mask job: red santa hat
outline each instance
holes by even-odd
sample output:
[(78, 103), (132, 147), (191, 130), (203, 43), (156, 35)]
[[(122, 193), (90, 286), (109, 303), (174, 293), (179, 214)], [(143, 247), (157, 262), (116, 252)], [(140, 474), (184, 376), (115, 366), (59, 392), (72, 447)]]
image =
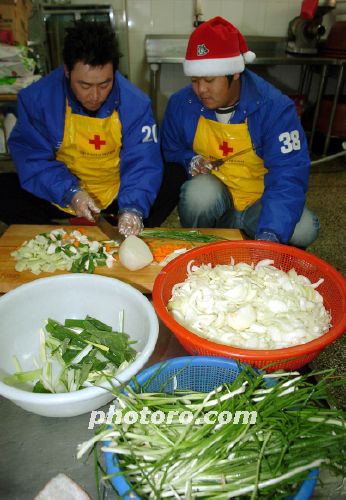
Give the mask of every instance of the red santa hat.
[(194, 30), (191, 35), (188, 44), (185, 58), (183, 65), (185, 75), (198, 77), (207, 76), (223, 76), (243, 72), (245, 68), (245, 63), (250, 63), (255, 60), (256, 55), (248, 49), (245, 39), (238, 29), (226, 20), (219, 16), (203, 23)]

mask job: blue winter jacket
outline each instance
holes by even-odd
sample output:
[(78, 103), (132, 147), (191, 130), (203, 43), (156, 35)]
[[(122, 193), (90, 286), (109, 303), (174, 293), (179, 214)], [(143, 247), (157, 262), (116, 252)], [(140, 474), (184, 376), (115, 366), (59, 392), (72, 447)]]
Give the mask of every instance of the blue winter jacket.
[[(62, 206), (66, 206), (66, 193), (78, 184), (78, 180), (69, 170), (67, 165), (56, 160), (55, 156), (63, 140), (66, 103), (66, 98), (74, 114), (87, 115), (81, 105), (75, 98), (64, 75), (63, 67), (59, 67), (44, 78), (24, 89), (18, 94), (18, 119), (9, 140), (9, 147), (22, 187), (37, 196)], [(157, 128), (152, 112), (151, 103), (148, 97), (116, 71), (114, 86), (107, 99), (97, 113), (97, 118), (104, 118), (110, 116), (114, 110), (118, 112), (122, 127), (122, 145), (120, 155), (120, 189), (117, 197), (119, 209), (134, 208), (147, 217), (161, 185), (163, 170)]]
[[(262, 209), (256, 233), (268, 232), (276, 234), (281, 242), (288, 242), (300, 217), (304, 207), (309, 175), (310, 162), (305, 134), (299, 121), (293, 101), (259, 76), (246, 69), (241, 75), (241, 90), (240, 101), (230, 122), (236, 124), (242, 123), (247, 119), (249, 131), (257, 155), (262, 158), (265, 166), (268, 171), (264, 178), (264, 192), (261, 199)], [(204, 107), (193, 91), (192, 86), (188, 85), (173, 95), (169, 100), (161, 129), (162, 139), (162, 150), (165, 161), (179, 163), (187, 169), (191, 158), (196, 154), (192, 149), (197, 126), (200, 116), (216, 121), (215, 112)]]

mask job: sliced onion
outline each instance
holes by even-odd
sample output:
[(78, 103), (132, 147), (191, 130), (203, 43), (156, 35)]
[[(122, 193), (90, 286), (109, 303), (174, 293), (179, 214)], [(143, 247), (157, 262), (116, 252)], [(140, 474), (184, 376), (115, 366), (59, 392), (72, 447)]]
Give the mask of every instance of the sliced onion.
[(324, 280), (312, 284), (306, 276), (300, 275), (293, 269), (286, 273), (272, 265), (273, 261), (266, 259), (259, 262), (256, 266), (243, 263), (234, 264), (233, 258), (230, 265), (217, 265), (213, 267), (209, 264), (194, 265), (192, 260), (188, 265), (188, 277), (184, 282), (175, 284), (167, 307), (177, 321), (194, 333), (218, 343), (244, 348), (261, 349), (278, 349), (308, 342), (322, 335), (330, 329), (331, 314), (323, 307), (323, 298), (316, 289)]

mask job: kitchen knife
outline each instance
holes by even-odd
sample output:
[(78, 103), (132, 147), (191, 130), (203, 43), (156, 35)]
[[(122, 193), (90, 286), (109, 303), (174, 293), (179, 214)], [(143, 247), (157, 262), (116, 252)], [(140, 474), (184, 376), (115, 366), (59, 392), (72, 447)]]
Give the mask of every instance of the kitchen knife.
[(94, 219), (96, 224), (107, 237), (119, 244), (120, 244), (124, 241), (125, 237), (125, 236), (120, 233), (119, 232), (118, 228), (112, 225), (100, 214), (93, 214)]
[(254, 149), (256, 148), (252, 146), (252, 147), (247, 148), (240, 151), (224, 158), (219, 159), (210, 161), (209, 163), (212, 165), (212, 168), (218, 167), (222, 165), (224, 163), (238, 156), (240, 156), (249, 152)]

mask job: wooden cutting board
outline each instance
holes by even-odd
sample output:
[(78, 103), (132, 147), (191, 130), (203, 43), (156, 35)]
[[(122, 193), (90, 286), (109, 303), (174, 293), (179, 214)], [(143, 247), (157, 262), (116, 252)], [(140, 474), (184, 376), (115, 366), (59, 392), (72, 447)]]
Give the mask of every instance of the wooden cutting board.
[[(58, 274), (63, 274), (68, 271), (57, 271), (53, 273), (41, 273), (37, 276), (29, 271), (17, 272), (15, 269), (15, 260), (10, 254), (25, 242), (33, 238), (38, 234), (50, 231), (59, 227), (50, 225), (11, 225), (0, 238), (0, 293), (5, 293), (25, 283), (41, 278)], [(142, 292), (150, 294), (152, 289), (155, 278), (162, 268), (159, 264), (153, 263), (143, 269), (136, 271), (130, 271), (125, 268), (119, 263), (114, 263), (111, 268), (103, 267), (97, 267), (94, 273), (119, 279), (133, 286)], [(230, 240), (243, 240), (240, 230), (232, 229), (198, 229), (203, 233), (220, 236)], [(88, 236), (97, 240), (106, 240), (105, 236), (97, 226), (84, 226), (83, 228)], [(77, 228), (76, 226), (63, 226), (65, 230), (70, 231)], [(176, 240), (168, 239), (159, 241), (164, 242), (177, 242)], [(199, 246), (202, 244), (193, 244)]]

